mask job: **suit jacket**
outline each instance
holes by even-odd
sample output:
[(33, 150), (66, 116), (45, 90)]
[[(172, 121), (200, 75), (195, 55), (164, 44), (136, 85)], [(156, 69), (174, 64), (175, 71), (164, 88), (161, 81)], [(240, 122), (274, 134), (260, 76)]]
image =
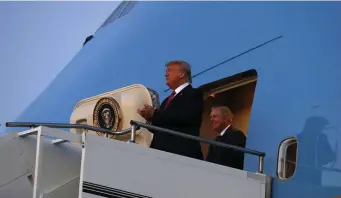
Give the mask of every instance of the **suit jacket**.
[[(202, 119), (203, 107), (203, 97), (201, 93), (190, 85), (188, 85), (175, 96), (169, 104), (167, 108), (165, 108), (165, 104), (168, 98), (163, 101), (159, 109), (155, 111), (152, 120), (152, 125), (173, 130), (187, 134), (196, 136), (200, 136), (200, 128)], [(181, 137), (156, 131), (152, 131), (154, 134), (153, 140), (151, 144), (151, 148), (157, 149), (168, 152), (198, 159), (203, 159), (200, 142), (191, 140)]]
[[(212, 145), (210, 145), (208, 154), (206, 160), (206, 161), (239, 169), (243, 170), (244, 158), (244, 153), (230, 149)], [(215, 139), (216, 141), (241, 147), (245, 148), (246, 141), (246, 137), (245, 136), (241, 131), (234, 129), (230, 126), (225, 132), (223, 136), (217, 136)]]

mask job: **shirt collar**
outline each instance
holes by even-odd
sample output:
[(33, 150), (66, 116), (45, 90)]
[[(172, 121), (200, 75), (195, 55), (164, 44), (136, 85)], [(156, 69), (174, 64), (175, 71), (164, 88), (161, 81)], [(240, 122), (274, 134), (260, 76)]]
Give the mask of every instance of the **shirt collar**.
[(186, 87), (190, 84), (187, 82), (183, 84), (182, 85), (175, 89), (175, 94), (176, 92), (175, 96), (176, 95)]
[(229, 124), (220, 134), (222, 137), (224, 135), (226, 131), (230, 126)]

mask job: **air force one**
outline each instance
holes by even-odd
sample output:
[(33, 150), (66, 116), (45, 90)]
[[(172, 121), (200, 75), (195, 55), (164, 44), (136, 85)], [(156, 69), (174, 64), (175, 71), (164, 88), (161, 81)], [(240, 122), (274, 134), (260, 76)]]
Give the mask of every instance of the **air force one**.
[[(94, 34), (86, 38), (83, 47), (53, 81), (21, 114), (15, 121), (6, 123), (6, 134), (0, 138), (0, 198), (83, 198), (110, 197), (131, 198), (135, 197), (166, 198), (330, 198), (341, 197), (341, 2), (145, 2), (123, 1)], [(165, 63), (175, 59), (186, 60), (192, 65), (193, 83), (204, 94), (205, 104), (200, 137), (188, 137), (202, 142), (202, 152), (207, 155), (208, 144), (215, 144), (213, 134), (210, 130), (209, 111), (213, 104), (227, 104), (235, 114), (234, 125), (244, 131), (247, 136), (246, 148), (230, 148), (245, 152), (244, 170), (240, 170), (149, 148), (153, 137), (152, 130), (180, 135), (180, 133), (151, 126), (135, 111), (144, 104), (159, 106), (161, 101), (169, 95), (164, 79)]]

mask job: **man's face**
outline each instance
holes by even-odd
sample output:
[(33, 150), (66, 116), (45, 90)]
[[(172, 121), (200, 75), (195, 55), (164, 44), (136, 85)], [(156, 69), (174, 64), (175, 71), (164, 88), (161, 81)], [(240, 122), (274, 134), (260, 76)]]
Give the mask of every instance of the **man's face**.
[(166, 78), (166, 82), (169, 87), (174, 90), (175, 89), (179, 86), (180, 82), (184, 75), (182, 74), (184, 73), (181, 67), (177, 64), (172, 64), (167, 67), (165, 75)]
[(212, 125), (212, 129), (217, 132), (221, 132), (227, 125), (227, 121), (226, 118), (223, 117), (219, 109), (213, 109), (211, 112), (210, 117)]

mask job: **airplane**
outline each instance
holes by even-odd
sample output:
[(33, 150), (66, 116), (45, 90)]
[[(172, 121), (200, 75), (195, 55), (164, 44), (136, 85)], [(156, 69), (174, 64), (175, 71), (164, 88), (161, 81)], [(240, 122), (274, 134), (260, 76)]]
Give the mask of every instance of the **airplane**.
[[(341, 2), (151, 2), (123, 1), (119, 5), (94, 34), (86, 38), (83, 47), (51, 83), (18, 117), (15, 121), (6, 123), (6, 134), (0, 138), (0, 193), (1, 197), (116, 197), (204, 197), (329, 198), (341, 197), (341, 121)], [(207, 111), (215, 104), (228, 105), (235, 113), (234, 125), (247, 134), (246, 149), (236, 148), (245, 152), (244, 170), (240, 170), (148, 148), (152, 139), (151, 127), (136, 112), (136, 108), (146, 103), (156, 107), (170, 94), (164, 79), (165, 63), (171, 60), (185, 60), (191, 64), (193, 76), (193, 86), (204, 92), (205, 108), (200, 138), (203, 154), (207, 154), (208, 143), (214, 144)], [(106, 104), (110, 110), (100, 113), (100, 104)], [(108, 120), (114, 120), (110, 130), (104, 129)], [(163, 129), (167, 133), (180, 134), (176, 132)]]

